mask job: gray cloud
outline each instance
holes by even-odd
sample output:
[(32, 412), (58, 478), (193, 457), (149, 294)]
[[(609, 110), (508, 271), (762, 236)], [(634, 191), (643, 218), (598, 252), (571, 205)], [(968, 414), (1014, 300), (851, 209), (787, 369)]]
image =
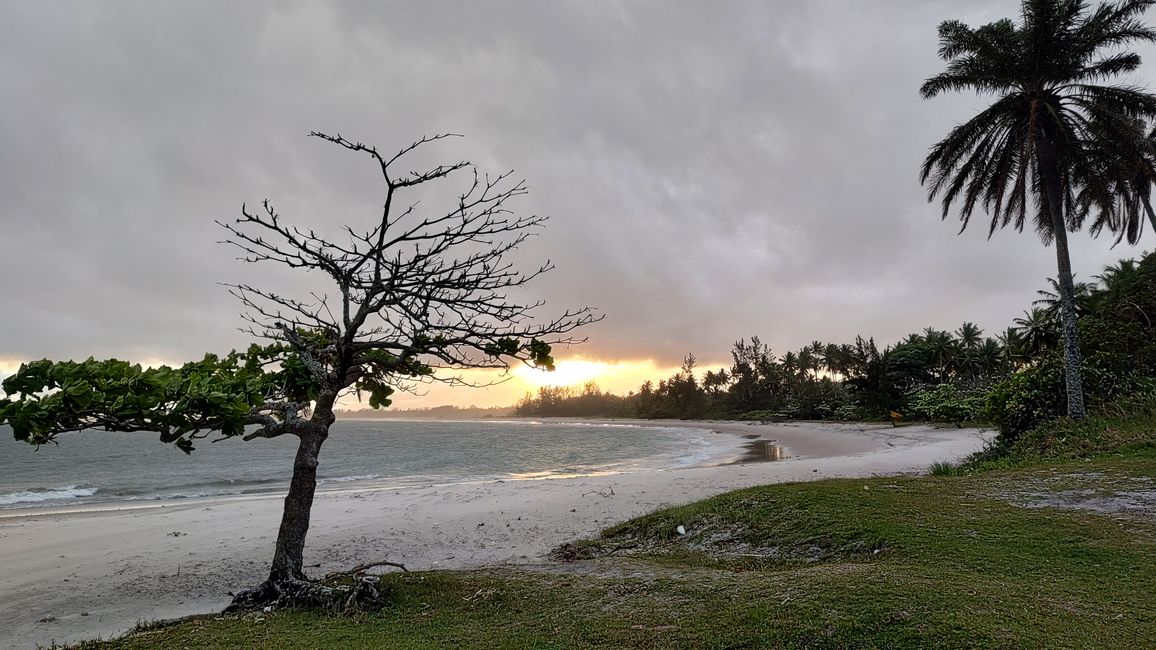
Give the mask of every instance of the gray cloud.
[[(453, 131), (469, 135), (438, 150), (448, 159), (466, 157), (493, 171), (515, 168), (532, 187), (520, 209), (553, 216), (549, 229), (521, 254), (527, 264), (550, 257), (559, 267), (534, 288), (554, 309), (590, 303), (608, 317), (590, 330), (586, 356), (677, 361), (686, 350), (721, 359), (732, 340), (758, 333), (780, 351), (816, 339), (845, 341), (862, 331), (888, 342), (927, 325), (954, 327), (967, 318), (993, 331), (1006, 325), (1054, 272), (1054, 258), (1031, 233), (999, 232), (988, 242), (982, 222), (960, 236), (926, 201), (915, 174), (927, 147), (984, 103), (966, 95), (923, 103), (915, 90), (937, 69), (935, 25), (948, 17), (980, 22), (1016, 13), (1015, 0), (854, 2), (578, 2), (284, 3), (28, 2), (0, 0), (0, 228), (1, 358), (115, 356), (177, 360), (244, 344), (237, 306), (217, 282), (243, 280), (300, 289), (313, 281), (236, 263), (211, 221), (236, 215), (241, 202), (272, 198), (287, 218), (321, 229), (372, 220), (381, 191), (368, 162), (302, 136), (317, 128), (393, 149), (426, 132)], [(1083, 279), (1132, 250), (1081, 236), (1073, 247), (1075, 267)]]

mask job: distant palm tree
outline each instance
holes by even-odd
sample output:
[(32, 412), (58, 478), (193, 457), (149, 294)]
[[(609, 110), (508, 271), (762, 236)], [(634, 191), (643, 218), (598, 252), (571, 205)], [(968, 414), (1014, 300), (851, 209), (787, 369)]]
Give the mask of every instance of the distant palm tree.
[(978, 368), (982, 374), (989, 376), (996, 373), (1003, 367), (1004, 349), (997, 339), (988, 337), (975, 350), (974, 354)]
[[(1059, 289), (1058, 282), (1053, 278), (1046, 278), (1053, 290), (1036, 290), (1040, 298), (1032, 302), (1032, 306), (1042, 306), (1049, 316), (1058, 321), (1060, 317), (1062, 303), (1059, 297)], [(1094, 311), (1094, 294), (1097, 288), (1095, 283), (1078, 282), (1073, 284), (1073, 290), (1076, 306), (1077, 317), (1086, 316)]]
[[(1086, 211), (1076, 209), (1076, 193), (1088, 185), (1103, 189), (1084, 204), (1110, 210), (1113, 203), (1103, 197), (1112, 181), (1103, 177), (1109, 171), (1119, 173), (1120, 164), (1106, 165), (1107, 143), (1135, 139), (1135, 121), (1156, 117), (1156, 97), (1132, 87), (1100, 83), (1136, 69), (1141, 57), (1117, 48), (1137, 42), (1156, 42), (1156, 32), (1139, 20), (1153, 0), (1123, 0), (1090, 9), (1085, 0), (1023, 0), (1020, 25), (1007, 18), (975, 29), (953, 19), (939, 25), (940, 54), (948, 69), (924, 82), (920, 94), (926, 99), (951, 91), (969, 90), (997, 97), (992, 105), (952, 131), (932, 148), (921, 169), (921, 182), (928, 184), (929, 200), (941, 197), (944, 219), (957, 199), (961, 200), (960, 216), (964, 229), (977, 205), (992, 216), (988, 233), (1009, 225), (1022, 230), (1030, 209), (1035, 227), (1045, 244), (1055, 243), (1065, 356), (1068, 414), (1077, 419), (1085, 416), (1074, 294), (1067, 231), (1077, 230)], [(1110, 227), (1119, 226), (1113, 218), (1101, 218)]]
[(823, 355), (822, 354), (824, 366), (827, 372), (833, 379), (838, 376), (845, 376), (845, 365), (841, 349), (838, 344), (833, 343), (829, 343), (824, 346)]
[(1022, 367), (1027, 361), (1030, 355), (1020, 330), (1015, 327), (1009, 327), (1002, 333), (997, 335), (996, 339), (1001, 346), (1003, 361), (1013, 370)]
[(1118, 261), (1115, 265), (1106, 266), (1103, 272), (1093, 277), (1103, 284), (1105, 291), (1111, 291), (1117, 287), (1123, 285), (1130, 283), (1137, 275), (1138, 270), (1137, 261), (1134, 259), (1123, 259)]
[(1044, 309), (1035, 306), (1030, 312), (1025, 310), (1023, 318), (1016, 318), (1013, 322), (1023, 350), (1030, 359), (1038, 358), (1042, 353), (1054, 347), (1059, 338), (1056, 319)]
[(797, 356), (794, 352), (788, 351), (783, 355), (781, 362), (782, 367), (788, 376), (793, 376), (799, 368), (799, 361)]
[(959, 350), (958, 344), (949, 332), (937, 330), (931, 327), (924, 329), (923, 342), (930, 352), (932, 365), (936, 368), (940, 380), (947, 380), (951, 370), (954, 366)]
[(982, 340), (983, 330), (974, 323), (969, 321), (963, 323), (960, 328), (956, 330), (955, 334), (961, 347), (967, 350), (973, 350), (979, 347)]

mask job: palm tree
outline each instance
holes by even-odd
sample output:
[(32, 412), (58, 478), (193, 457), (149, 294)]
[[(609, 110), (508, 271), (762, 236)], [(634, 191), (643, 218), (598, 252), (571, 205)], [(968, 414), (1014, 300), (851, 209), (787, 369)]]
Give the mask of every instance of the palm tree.
[(1116, 287), (1125, 285), (1131, 283), (1137, 275), (1138, 268), (1136, 259), (1123, 259), (1112, 265), (1106, 266), (1103, 272), (1094, 276), (1097, 280), (1103, 284), (1105, 291), (1111, 291)]
[(958, 342), (953, 338), (951, 333), (929, 327), (924, 330), (923, 340), (924, 344), (930, 352), (932, 365), (936, 368), (940, 381), (946, 381), (951, 370), (954, 366), (959, 350)]
[[(1061, 311), (1062, 304), (1059, 296), (1060, 290), (1058, 282), (1053, 278), (1046, 278), (1052, 290), (1036, 290), (1040, 298), (1032, 302), (1032, 306), (1042, 306), (1049, 316), (1058, 321)], [(1095, 293), (1097, 288), (1095, 283), (1078, 282), (1073, 284), (1073, 291), (1076, 308), (1077, 317), (1082, 317), (1094, 312)]]
[(974, 350), (979, 346), (982, 340), (983, 330), (974, 323), (969, 321), (963, 323), (955, 333), (959, 343), (965, 350)]
[(1023, 366), (1030, 357), (1030, 352), (1018, 328), (1009, 326), (1003, 333), (997, 335), (996, 339), (1001, 347), (1003, 360), (1011, 370), (1015, 370)]
[(1033, 307), (1030, 312), (1025, 310), (1023, 318), (1017, 318), (1013, 320), (1016, 332), (1021, 342), (1022, 348), (1030, 359), (1038, 358), (1042, 353), (1054, 346), (1058, 338), (1056, 319), (1044, 309), (1037, 307)]
[[(1096, 235), (1104, 228), (1118, 232), (1117, 243), (1125, 239), (1131, 244), (1136, 244), (1141, 236), (1145, 215), (1156, 233), (1156, 216), (1151, 203), (1151, 189), (1156, 180), (1156, 128), (1149, 129), (1143, 120), (1133, 120), (1131, 133), (1122, 141), (1109, 141), (1098, 147), (1107, 167), (1116, 170), (1082, 190), (1077, 200), (1080, 210), (1085, 214), (1098, 209), (1101, 213), (1091, 226), (1091, 232)], [(1100, 201), (1106, 201), (1108, 206), (1100, 205)]]
[[(1085, 0), (1023, 0), (1020, 25), (1007, 18), (975, 29), (959, 21), (945, 21), (939, 26), (940, 56), (948, 64), (945, 71), (925, 81), (920, 91), (925, 100), (950, 91), (971, 91), (995, 96), (995, 103), (952, 131), (932, 148), (921, 169), (921, 182), (928, 185), (929, 200), (941, 198), (944, 219), (955, 201), (961, 198), (960, 219), (965, 229), (976, 205), (992, 216), (988, 233), (1010, 225), (1021, 231), (1030, 212), (1044, 244), (1055, 243), (1062, 315), (1068, 414), (1077, 419), (1085, 416), (1073, 284), (1066, 232), (1078, 230), (1087, 211), (1076, 209), (1076, 195), (1083, 187), (1105, 187), (1105, 172), (1118, 172), (1119, 165), (1106, 165), (1105, 142), (1122, 142), (1135, 137), (1134, 121), (1156, 117), (1156, 96), (1123, 85), (1102, 85), (1103, 81), (1137, 69), (1140, 56), (1117, 48), (1137, 42), (1156, 42), (1156, 32), (1139, 20), (1153, 0), (1123, 0), (1090, 9)], [(1114, 205), (1102, 196), (1110, 190), (1103, 189), (1086, 204), (1109, 211)], [(1109, 227), (1117, 226), (1115, 219), (1104, 218)]]
[(975, 349), (975, 357), (977, 365), (982, 374), (986, 376), (991, 376), (1001, 369), (1005, 354), (1003, 346), (999, 343), (997, 339), (988, 337)]

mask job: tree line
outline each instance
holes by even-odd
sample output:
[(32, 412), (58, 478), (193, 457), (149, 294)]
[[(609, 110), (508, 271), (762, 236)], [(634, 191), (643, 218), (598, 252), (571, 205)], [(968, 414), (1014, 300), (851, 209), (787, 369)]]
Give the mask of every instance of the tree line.
[[(858, 336), (850, 343), (816, 341), (779, 355), (757, 336), (733, 343), (730, 367), (702, 370), (694, 353), (687, 355), (678, 371), (666, 379), (645, 382), (624, 396), (605, 392), (593, 381), (579, 387), (546, 386), (524, 396), (514, 408), (519, 416), (675, 418), (884, 420), (894, 413), (906, 418), (951, 421), (1000, 420), (993, 395), (1003, 394), (1014, 378), (1039, 375), (1045, 368), (1054, 371), (1063, 362), (1060, 305), (1052, 278), (1047, 289), (1039, 290), (1037, 299), (1005, 329), (989, 334), (971, 321), (949, 331), (928, 327), (882, 348), (873, 337)], [(1156, 255), (1146, 254), (1140, 259), (1125, 259), (1107, 267), (1090, 281), (1076, 283), (1079, 322), (1090, 354), (1084, 363), (1093, 402), (1120, 392), (1100, 389), (1106, 375), (1120, 387), (1145, 385), (1135, 380), (1156, 374), (1156, 366), (1140, 353), (1151, 348), (1154, 332), (1150, 319), (1156, 316)], [(1062, 414), (1063, 392), (1060, 380), (1049, 387), (1055, 405), (1047, 414)], [(1114, 335), (1105, 336), (1104, 328), (1114, 329)]]

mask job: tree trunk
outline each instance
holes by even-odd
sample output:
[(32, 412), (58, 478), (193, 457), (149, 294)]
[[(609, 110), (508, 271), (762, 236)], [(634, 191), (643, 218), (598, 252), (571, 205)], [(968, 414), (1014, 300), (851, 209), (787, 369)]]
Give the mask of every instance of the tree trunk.
[(301, 436), (294, 464), (293, 474), (288, 492), (284, 502), (284, 509), (268, 580), (275, 582), (306, 579), (303, 569), (303, 552), (310, 521), (311, 509), (315, 493), (319, 450), (327, 436), (327, 429), (310, 426)]
[(308, 583), (304, 571), (303, 554), (310, 523), (311, 511), (316, 490), (318, 458), (321, 447), (327, 438), (329, 427), (336, 420), (332, 410), (335, 400), (335, 393), (325, 390), (315, 404), (313, 417), (307, 421), (301, 421), (298, 436), (300, 441), (294, 464), (292, 479), (284, 503), (283, 513), (268, 578), (258, 586), (238, 592), (226, 611), (247, 610), (286, 601), (304, 604), (323, 601), (334, 596), (332, 589)]
[(1150, 201), (1146, 197), (1143, 201), (1143, 204), (1148, 217), (1153, 229), (1153, 232), (1156, 233), (1156, 213), (1153, 209)]
[(1057, 262), (1061, 323), (1065, 362), (1065, 377), (1068, 416), (1074, 419), (1083, 419), (1086, 415), (1082, 382), (1080, 345), (1079, 341), (1073, 277), (1071, 267), (1063, 205), (1063, 192), (1060, 181), (1058, 162), (1053, 144), (1044, 137), (1039, 149), (1040, 174), (1044, 183), (1048, 207), (1051, 217)]

